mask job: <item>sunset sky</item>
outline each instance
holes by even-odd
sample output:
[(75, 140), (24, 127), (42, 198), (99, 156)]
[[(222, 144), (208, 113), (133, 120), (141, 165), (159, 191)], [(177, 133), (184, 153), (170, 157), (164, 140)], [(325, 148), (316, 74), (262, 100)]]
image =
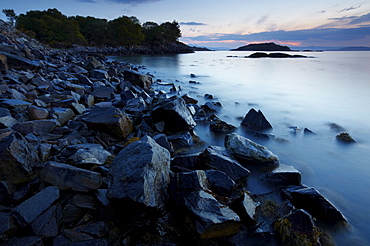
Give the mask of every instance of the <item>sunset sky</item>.
[[(16, 0), (12, 1), (0, 0), (2, 9), (14, 9), (17, 15), (32, 10), (46, 10), (50, 8), (56, 8), (67, 16), (91, 16), (111, 20), (123, 15), (137, 17), (141, 23), (152, 21), (159, 23), (176, 20), (180, 23), (182, 34), (181, 41), (188, 44), (213, 48), (216, 47), (235, 48), (249, 43), (270, 41), (291, 47), (324, 46), (332, 47), (355, 46), (370, 46), (370, 0), (322, 0), (300, 1), (287, 0), (283, 1), (269, 0), (215, 0), (211, 1), (193, 0), (182, 1), (168, 0)], [(1, 19), (6, 20), (5, 15), (1, 13)]]

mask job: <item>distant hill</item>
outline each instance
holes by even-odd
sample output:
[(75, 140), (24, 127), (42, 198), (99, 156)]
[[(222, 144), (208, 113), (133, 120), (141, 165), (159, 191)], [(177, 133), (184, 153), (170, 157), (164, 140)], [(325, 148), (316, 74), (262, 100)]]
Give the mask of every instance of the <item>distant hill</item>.
[(192, 46), (188, 46), (195, 51), (215, 51), (210, 49), (209, 49), (205, 47), (200, 47)]
[(232, 49), (231, 51), (291, 51), (291, 50), (288, 46), (284, 46), (278, 45), (272, 42), (270, 43), (265, 43), (253, 44), (249, 44), (245, 46), (242, 46), (236, 49)]
[(349, 47), (344, 47), (340, 49), (337, 50), (339, 51), (370, 51), (370, 47), (360, 46), (353, 46)]

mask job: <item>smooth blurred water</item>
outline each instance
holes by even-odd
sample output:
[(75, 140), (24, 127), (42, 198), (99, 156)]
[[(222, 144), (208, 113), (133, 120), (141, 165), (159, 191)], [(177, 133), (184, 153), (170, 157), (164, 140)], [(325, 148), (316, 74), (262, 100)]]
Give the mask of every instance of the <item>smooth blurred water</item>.
[[(244, 58), (249, 52), (216, 51), (218, 52), (197, 52), (193, 54), (110, 57), (111, 60), (118, 60), (138, 65), (146, 65), (148, 71), (164, 82), (174, 83), (183, 87), (182, 94), (187, 94), (199, 100), (200, 105), (206, 102), (203, 96), (206, 93), (213, 94), (224, 106), (218, 114), (222, 119), (239, 127), (237, 133), (249, 137), (240, 127), (241, 118), (252, 108), (260, 109), (273, 126), (272, 132), (277, 138), (269, 141), (258, 139), (253, 140), (267, 147), (279, 157), (282, 163), (292, 165), (302, 173), (302, 182), (317, 189), (326, 197), (344, 214), (351, 224), (349, 229), (337, 231), (334, 235), (338, 245), (370, 245), (369, 223), (370, 219), (370, 85), (370, 52), (319, 52), (301, 53), (313, 58), (260, 58), (256, 59)], [(338, 133), (329, 128), (328, 123), (335, 123), (343, 127), (359, 144), (340, 144), (335, 138)], [(215, 137), (206, 126), (199, 125), (196, 130), (202, 139), (213, 145), (223, 145), (223, 139)], [(297, 126), (303, 130), (297, 134), (289, 132), (288, 126)], [(303, 135), (303, 131), (307, 127), (318, 135), (311, 136)], [(170, 87), (156, 85), (156, 88), (169, 91)], [(254, 192), (262, 192), (258, 186), (249, 188)], [(195, 80), (200, 84), (190, 84), (189, 80)], [(196, 78), (191, 78), (189, 74), (195, 74)]]

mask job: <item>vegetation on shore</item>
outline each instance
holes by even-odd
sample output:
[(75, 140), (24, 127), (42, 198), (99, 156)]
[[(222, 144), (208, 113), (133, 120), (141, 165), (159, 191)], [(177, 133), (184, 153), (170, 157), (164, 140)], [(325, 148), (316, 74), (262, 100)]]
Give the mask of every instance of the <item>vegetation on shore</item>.
[(106, 47), (106, 46), (115, 47), (143, 46), (158, 47), (171, 43), (177, 42), (181, 35), (178, 21), (166, 22), (159, 24), (150, 21), (141, 24), (136, 17), (121, 16), (113, 20), (101, 19), (89, 16), (88, 17), (78, 16), (67, 17), (58, 10), (54, 8), (43, 11), (35, 10), (29, 11), (25, 14), (16, 15), (13, 9), (3, 9), (3, 13), (7, 16), (9, 23), (15, 26), (19, 30), (43, 43), (59, 48), (62, 47), (70, 47), (74, 44), (85, 46)]

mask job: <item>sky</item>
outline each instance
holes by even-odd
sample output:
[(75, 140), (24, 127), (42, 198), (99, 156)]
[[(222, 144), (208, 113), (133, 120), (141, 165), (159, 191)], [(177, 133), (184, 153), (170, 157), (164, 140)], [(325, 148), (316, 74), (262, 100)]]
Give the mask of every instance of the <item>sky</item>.
[[(327, 47), (370, 46), (370, 0), (321, 0), (299, 1), (287, 0), (283, 1), (271, 0), (214, 0), (210, 1), (194, 0), (88, 0), (0, 0), (1, 9), (13, 9), (16, 14), (23, 14), (31, 10), (46, 10), (54, 7), (67, 16), (91, 16), (111, 20), (124, 15), (137, 17), (141, 23), (153, 21), (159, 24), (168, 21), (179, 21), (182, 34), (180, 41), (190, 45), (212, 48), (236, 48), (250, 43), (273, 42), (294, 48), (314, 46)], [(6, 20), (5, 15), (0, 12), (0, 18)]]

